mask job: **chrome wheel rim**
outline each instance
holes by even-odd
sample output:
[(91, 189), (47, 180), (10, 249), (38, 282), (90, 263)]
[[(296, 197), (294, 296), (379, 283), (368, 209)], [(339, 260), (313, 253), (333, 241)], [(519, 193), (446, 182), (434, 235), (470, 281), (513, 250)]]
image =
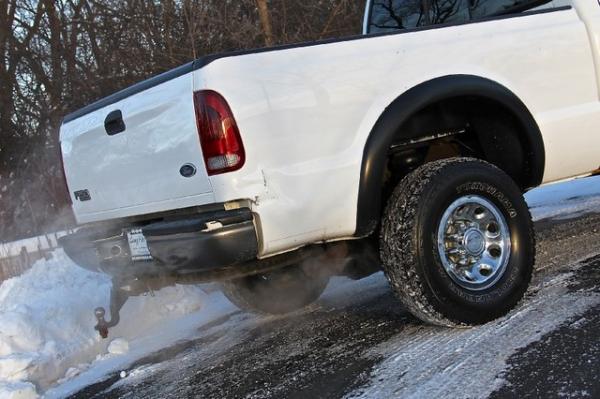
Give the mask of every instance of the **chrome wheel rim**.
[(478, 291), (486, 289), (494, 285), (504, 275), (509, 260), (511, 247), (510, 232), (505, 218), (496, 205), (481, 196), (469, 195), (458, 199), (448, 206), (440, 221), (437, 235), (439, 256), (446, 272), (456, 284), (468, 290)]

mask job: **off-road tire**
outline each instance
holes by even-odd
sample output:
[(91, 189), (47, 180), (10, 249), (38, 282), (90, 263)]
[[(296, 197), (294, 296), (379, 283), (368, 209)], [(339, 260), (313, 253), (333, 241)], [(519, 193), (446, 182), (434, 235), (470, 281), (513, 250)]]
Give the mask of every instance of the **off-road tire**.
[(285, 314), (303, 308), (317, 300), (326, 288), (329, 280), (329, 275), (308, 273), (300, 266), (290, 266), (283, 269), (262, 274), (244, 277), (222, 283), (221, 288), (225, 296), (235, 305), (242, 310), (264, 314)]
[[(406, 176), (397, 186), (388, 201), (383, 217), (380, 238), (380, 253), (385, 273), (393, 289), (401, 301), (413, 315), (428, 323), (451, 327), (463, 327), (485, 323), (508, 313), (522, 298), (531, 280), (535, 255), (535, 239), (530, 213), (520, 190), (511, 178), (498, 168), (481, 160), (469, 158), (451, 158), (425, 164)], [(453, 281), (443, 265), (437, 246), (437, 230), (443, 214), (451, 202), (466, 195), (475, 195), (483, 197), (495, 205), (504, 217), (508, 226), (511, 246), (509, 259), (502, 277), (490, 287), (479, 291), (466, 289)]]

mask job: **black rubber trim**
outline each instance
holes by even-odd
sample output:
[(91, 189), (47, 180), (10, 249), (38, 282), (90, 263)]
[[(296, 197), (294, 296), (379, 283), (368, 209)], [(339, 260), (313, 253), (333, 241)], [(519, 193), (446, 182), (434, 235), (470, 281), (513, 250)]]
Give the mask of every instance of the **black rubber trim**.
[(65, 124), (92, 112), (115, 103), (133, 95), (206, 66), (219, 59), (239, 56), (314, 46), (375, 38), (385, 36), (413, 33), (428, 30), (441, 29), (449, 27), (486, 22), (505, 19), (523, 17), (560, 11), (571, 10), (571, 5), (553, 8), (530, 11), (514, 14), (501, 15), (466, 22), (442, 24), (373, 34), (352, 36), (308, 42), (254, 49), (215, 54), (206, 56), (136, 84), (93, 103), (65, 116), (61, 123)]
[(405, 92), (387, 107), (374, 126), (364, 148), (359, 187), (357, 210), (357, 220), (355, 236), (360, 237), (368, 236), (375, 230), (379, 222), (382, 210), (382, 188), (389, 149), (394, 139), (402, 138), (399, 128), (415, 113), (429, 105), (445, 99), (461, 96), (474, 96), (485, 97), (501, 104), (516, 117), (526, 134), (531, 151), (529, 155), (532, 169), (530, 187), (538, 186), (542, 181), (545, 163), (545, 152), (543, 140), (538, 126), (528, 109), (518, 97), (505, 87), (491, 80), (471, 75), (449, 75), (423, 83)]

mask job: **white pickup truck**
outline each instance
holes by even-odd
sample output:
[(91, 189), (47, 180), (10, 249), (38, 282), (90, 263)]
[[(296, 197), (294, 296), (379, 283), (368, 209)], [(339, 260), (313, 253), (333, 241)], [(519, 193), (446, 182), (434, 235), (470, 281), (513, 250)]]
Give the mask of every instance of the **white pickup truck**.
[(64, 169), (79, 232), (61, 240), (67, 253), (83, 267), (109, 272), (115, 279), (111, 321), (105, 321), (103, 309), (97, 311), (101, 333), (118, 321), (118, 310), (127, 297), (166, 284), (221, 280), (225, 294), (241, 308), (277, 314), (300, 308), (317, 299), (334, 273), (360, 277), (382, 268), (403, 305), (425, 322), (448, 326), (476, 325), (504, 315), (520, 301), (531, 279), (535, 253), (534, 231), (523, 192), (548, 182), (594, 173), (600, 166), (600, 4), (592, 0), (368, 0), (362, 36), (207, 56), (125, 89), (65, 117), (60, 132)]

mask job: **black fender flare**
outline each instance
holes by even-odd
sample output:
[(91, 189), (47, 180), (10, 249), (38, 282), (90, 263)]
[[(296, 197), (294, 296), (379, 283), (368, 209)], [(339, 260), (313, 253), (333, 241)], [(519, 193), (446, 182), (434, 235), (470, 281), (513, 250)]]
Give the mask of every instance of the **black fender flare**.
[(545, 151), (541, 132), (534, 118), (523, 102), (510, 90), (497, 82), (477, 76), (469, 75), (449, 75), (430, 80), (413, 87), (394, 100), (385, 110), (375, 124), (367, 140), (364, 148), (360, 175), (355, 237), (365, 237), (374, 232), (379, 222), (382, 209), (382, 192), (384, 175), (389, 149), (395, 139), (402, 138), (399, 128), (415, 113), (429, 105), (449, 98), (469, 95), (488, 98), (500, 104), (516, 117), (524, 132), (530, 151), (527, 155), (532, 168), (529, 187), (538, 186), (542, 181), (545, 163)]

